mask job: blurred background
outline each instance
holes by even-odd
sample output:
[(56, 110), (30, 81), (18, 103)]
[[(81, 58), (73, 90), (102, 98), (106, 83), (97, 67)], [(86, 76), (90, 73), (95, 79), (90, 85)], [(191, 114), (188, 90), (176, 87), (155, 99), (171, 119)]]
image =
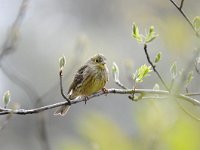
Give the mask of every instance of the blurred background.
[[(193, 57), (193, 51), (200, 46), (199, 41), (191, 28), (178, 11), (168, 0), (123, 0), (53, 0), (0, 0), (0, 96), (10, 89), (12, 101), (9, 107), (19, 107), (28, 109), (64, 101), (59, 92), (58, 60), (60, 56), (65, 55), (67, 63), (64, 69), (64, 86), (66, 93), (75, 72), (87, 59), (97, 53), (102, 53), (107, 57), (110, 73), (113, 61), (117, 63), (120, 70), (120, 81), (129, 88), (133, 88), (132, 74), (138, 67), (147, 62), (142, 45), (138, 44), (131, 36), (133, 21), (139, 26), (141, 33), (145, 34), (151, 24), (160, 36), (147, 47), (150, 55), (153, 60), (157, 52), (162, 52), (162, 58), (157, 67), (160, 73), (168, 84), (171, 82), (170, 65), (176, 60), (178, 71), (187, 66)], [(127, 95), (108, 95), (94, 98), (86, 104), (80, 103), (73, 106), (67, 116), (63, 117), (53, 116), (54, 109), (39, 114), (27, 115), (0, 116), (0, 150), (12, 149), (19, 150), (100, 150), (162, 150), (196, 150), (200, 149), (200, 122), (192, 118), (182, 111), (174, 99), (160, 100), (151, 99), (134, 102), (128, 99)], [(191, 20), (200, 14), (200, 0), (185, 0), (183, 9)], [(142, 84), (138, 85), (138, 88), (153, 88), (156, 82), (163, 88), (156, 75), (152, 72), (150, 77), (146, 78)], [(198, 92), (200, 82), (198, 73), (194, 72), (194, 79), (188, 88), (190, 92)], [(192, 113), (200, 117), (200, 108), (186, 102), (180, 101), (183, 106)], [(119, 88), (114, 82), (111, 74), (106, 88)], [(2, 107), (4, 102), (0, 101)], [(181, 2), (177, 0), (178, 5)]]

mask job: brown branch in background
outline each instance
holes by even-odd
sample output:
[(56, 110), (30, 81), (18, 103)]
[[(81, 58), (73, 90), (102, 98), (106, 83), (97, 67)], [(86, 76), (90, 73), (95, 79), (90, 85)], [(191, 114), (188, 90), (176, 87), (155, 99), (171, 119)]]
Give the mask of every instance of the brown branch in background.
[(170, 90), (163, 79), (159, 73), (156, 69), (156, 67), (152, 62), (149, 56), (147, 49), (147, 44), (144, 44), (144, 49), (146, 57), (148, 62), (151, 66), (154, 72), (156, 73), (158, 77), (161, 81), (166, 90), (169, 91)]
[[(36, 103), (34, 105), (35, 107), (43, 105), (41, 100), (35, 89), (30, 86), (29, 82), (17, 71), (15, 69), (15, 71), (11, 69), (13, 67), (4, 66), (5, 64), (3, 61), (3, 58), (9, 54), (15, 52), (16, 45), (18, 38), (21, 25), (27, 11), (29, 0), (23, 0), (20, 6), (19, 11), (16, 18), (8, 32), (7, 36), (2, 46), (0, 53), (0, 65), (1, 69), (6, 76), (14, 83), (19, 87), (22, 88), (29, 97), (31, 100), (31, 102), (34, 102), (35, 99), (37, 99)], [(44, 118), (45, 120), (44, 114), (40, 114), (37, 118), (37, 120), (39, 128), (37, 128), (38, 130), (39, 136), (39, 140), (42, 146), (42, 150), (43, 149), (49, 150), (50, 148), (47, 137), (45, 121)], [(6, 119), (3, 123), (3, 128), (7, 124), (12, 115), (10, 113), (6, 118)], [(15, 72), (14, 74), (12, 73)]]
[(7, 38), (6, 39), (3, 43), (3, 44), (0, 54), (0, 62), (1, 62), (4, 56), (12, 52), (14, 52), (14, 51), (18, 37), (18, 35), (20, 28), (22, 22), (26, 13), (27, 8), (29, 1), (30, 0), (23, 0), (20, 7), (18, 14), (9, 31), (8, 32)]

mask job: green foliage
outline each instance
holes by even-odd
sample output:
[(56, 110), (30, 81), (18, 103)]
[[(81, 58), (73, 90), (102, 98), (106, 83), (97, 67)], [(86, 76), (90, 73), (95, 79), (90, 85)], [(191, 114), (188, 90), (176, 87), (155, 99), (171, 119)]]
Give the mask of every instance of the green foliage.
[(158, 150), (162, 149), (169, 150), (198, 150), (200, 147), (199, 138), (200, 140), (199, 123), (180, 112), (174, 102), (169, 100), (164, 101), (158, 100), (151, 100), (145, 101), (138, 103), (136, 109), (134, 109), (134, 118), (137, 123), (136, 127), (130, 117), (130, 128), (132, 124), (135, 130), (136, 134), (130, 134), (125, 132), (121, 129), (117, 123), (107, 117), (95, 112), (88, 112), (85, 116), (81, 116), (76, 124), (79, 126), (75, 130), (80, 137), (75, 139), (70, 136), (62, 142), (64, 143), (60, 146), (60, 150), (124, 150), (149, 150), (150, 148), (154, 150)]
[(155, 58), (154, 62), (157, 63), (161, 60), (161, 52), (157, 53), (157, 54)]
[(61, 71), (63, 69), (66, 63), (66, 59), (65, 56), (63, 56), (59, 58), (59, 64)]
[(3, 96), (3, 100), (5, 107), (7, 107), (10, 101), (10, 91), (6, 91)]
[(154, 30), (154, 26), (151, 26), (149, 29), (149, 31), (145, 38), (145, 43), (148, 43), (153, 41), (158, 35), (156, 35)]
[(89, 114), (86, 117), (80, 121), (79, 125), (80, 127), (80, 131), (83, 137), (91, 143), (91, 145), (89, 146), (93, 147), (88, 149), (114, 150), (121, 150), (123, 149), (128, 150), (132, 150), (133, 148), (132, 141), (124, 135), (124, 132), (118, 127), (116, 123), (113, 122), (109, 119), (99, 114), (93, 112)]
[(152, 66), (148, 66), (145, 64), (143, 65), (137, 70), (136, 71), (135, 75), (134, 73), (132, 77), (134, 78), (133, 79), (136, 83), (141, 82), (143, 82), (143, 79), (151, 74), (148, 73), (152, 72), (151, 67)]
[(141, 137), (139, 141), (143, 141), (137, 144), (141, 145), (140, 150), (148, 150), (150, 146), (152, 150), (157, 150), (163, 150), (161, 149), (170, 150), (196, 150), (200, 149), (200, 145), (199, 141), (200, 137), (199, 127), (199, 122), (190, 118), (183, 112), (179, 111), (180, 109), (175, 103), (174, 99), (168, 99), (165, 101), (152, 99), (148, 101), (143, 101), (143, 104), (140, 103), (139, 106), (137, 104), (137, 112), (134, 112), (137, 118), (139, 137)]
[(191, 82), (194, 77), (193, 74), (192, 70), (191, 72), (188, 73), (185, 85), (187, 88), (188, 86)]
[(174, 62), (171, 66), (170, 70), (172, 78), (175, 79), (177, 75), (177, 69), (176, 62)]
[(200, 16), (196, 16), (193, 21), (193, 26), (196, 32), (199, 33), (200, 33)]
[(171, 130), (168, 130), (168, 132), (166, 132), (163, 139), (165, 143), (168, 147), (171, 150), (196, 150), (200, 149), (200, 145), (199, 141), (200, 137), (199, 127), (193, 122), (190, 120), (184, 119), (180, 119), (182, 120), (178, 120)]
[(67, 139), (59, 146), (60, 148), (58, 149), (63, 150), (88, 150), (88, 147), (80, 142), (73, 139)]
[[(133, 25), (133, 29), (132, 33), (133, 39), (134, 37), (139, 44), (144, 43), (146, 44), (151, 42), (159, 35), (156, 35), (154, 30), (154, 26), (150, 26), (148, 33), (147, 33), (145, 37), (144, 35), (139, 33), (139, 29), (137, 25), (134, 23)], [(144, 41), (146, 42), (143, 42)]]
[(133, 38), (135, 38), (138, 43), (142, 43), (143, 41), (142, 36), (139, 32), (139, 30), (138, 26), (134, 23), (133, 25), (133, 29), (132, 34)]
[(116, 63), (114, 62), (113, 61), (112, 71), (113, 77), (115, 81), (119, 81), (119, 69)]

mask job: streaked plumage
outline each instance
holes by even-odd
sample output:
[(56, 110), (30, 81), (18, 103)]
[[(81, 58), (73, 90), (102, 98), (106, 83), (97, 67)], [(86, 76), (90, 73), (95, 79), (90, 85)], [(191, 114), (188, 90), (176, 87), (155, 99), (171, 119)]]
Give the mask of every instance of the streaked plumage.
[[(74, 79), (70, 86), (68, 91), (69, 99), (72, 100), (80, 96), (82, 96), (86, 97), (91, 95), (97, 92), (103, 88), (108, 80), (108, 70), (106, 66), (106, 58), (101, 54), (97, 54), (91, 58), (81, 67), (80, 68), (75, 75)], [(63, 106), (56, 111), (55, 114), (56, 115), (65, 115), (68, 110), (70, 106), (69, 105), (67, 106)]]

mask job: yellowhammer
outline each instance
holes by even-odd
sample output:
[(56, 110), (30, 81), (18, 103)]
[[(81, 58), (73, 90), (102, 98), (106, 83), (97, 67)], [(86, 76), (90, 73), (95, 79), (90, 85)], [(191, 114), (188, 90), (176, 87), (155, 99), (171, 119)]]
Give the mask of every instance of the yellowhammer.
[[(73, 100), (80, 96), (84, 96), (86, 98), (91, 95), (95, 93), (104, 88), (105, 85), (108, 80), (108, 69), (106, 65), (106, 59), (102, 54), (98, 54), (92, 57), (81, 67), (80, 68), (75, 75), (74, 79), (69, 88), (68, 93), (68, 98), (71, 100)], [(57, 115), (61, 115), (63, 116), (66, 114), (70, 107), (70, 105), (65, 105), (60, 108), (53, 114)]]

